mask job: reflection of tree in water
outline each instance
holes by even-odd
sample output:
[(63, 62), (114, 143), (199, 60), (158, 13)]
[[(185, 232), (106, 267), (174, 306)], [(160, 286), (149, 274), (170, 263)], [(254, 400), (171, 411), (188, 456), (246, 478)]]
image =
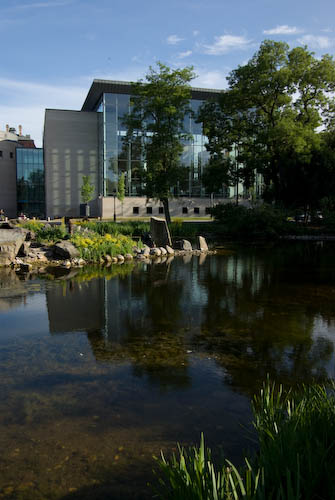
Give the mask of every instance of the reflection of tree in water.
[[(133, 363), (135, 376), (147, 377), (149, 382), (162, 388), (183, 387), (187, 386), (190, 382), (187, 370), (187, 349), (184, 343), (183, 333), (178, 327), (182, 321), (183, 315), (180, 302), (183, 293), (184, 281), (170, 276), (170, 266), (162, 265), (150, 265), (146, 272), (134, 273), (129, 281), (118, 283), (119, 298), (131, 295), (130, 307), (122, 309), (121, 303), (121, 317), (117, 322), (115, 317), (120, 311), (110, 311), (107, 338), (103, 337), (100, 332), (90, 332), (88, 337), (97, 361), (129, 360)], [(121, 343), (115, 341), (115, 330), (122, 328)], [(115, 284), (112, 283), (108, 290)]]
[[(320, 251), (306, 251), (300, 247), (288, 247), (288, 254), (279, 249), (273, 248), (259, 259), (248, 250), (248, 256), (240, 255), (228, 258), (224, 274), (209, 271), (207, 278), (208, 302), (204, 310), (204, 318), (200, 335), (195, 339), (196, 343), (215, 355), (217, 360), (228, 372), (228, 381), (240, 388), (248, 388), (251, 394), (268, 373), (275, 379), (291, 383), (296, 381), (305, 382), (316, 379), (321, 380), (327, 378), (326, 364), (331, 358), (333, 351), (333, 343), (325, 338), (313, 339), (316, 317), (334, 318), (330, 301), (325, 299), (320, 288), (313, 285), (309, 286), (306, 282), (312, 283), (317, 276), (317, 283), (328, 282), (329, 276), (325, 272), (317, 273), (319, 264), (314, 261)], [(306, 269), (314, 276), (312, 282), (306, 279)], [(292, 281), (292, 271), (295, 275)]]
[(130, 361), (134, 368), (134, 374), (164, 388), (190, 385), (188, 349), (204, 356), (214, 358), (231, 384), (250, 393), (255, 392), (268, 373), (274, 379), (290, 383), (325, 379), (333, 351), (332, 341), (319, 333), (319, 328), (326, 328), (325, 324), (334, 326), (333, 302), (329, 294), (332, 281), (332, 269), (329, 264), (332, 253), (319, 246), (288, 245), (284, 249), (279, 246), (261, 250), (248, 248), (235, 254), (208, 258), (201, 267), (196, 257), (189, 266), (177, 259), (170, 267), (164, 264), (148, 265), (145, 269), (135, 268), (131, 274), (103, 281), (105, 289), (105, 328), (90, 330), (88, 335), (96, 360), (104, 362)]

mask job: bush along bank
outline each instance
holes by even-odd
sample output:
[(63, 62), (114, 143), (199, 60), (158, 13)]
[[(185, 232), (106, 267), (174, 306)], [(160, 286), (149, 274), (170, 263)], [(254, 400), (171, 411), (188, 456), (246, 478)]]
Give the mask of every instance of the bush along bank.
[(277, 387), (267, 380), (259, 395), (255, 397), (253, 403), (254, 425), (258, 435), (259, 450), (256, 456), (245, 460), (244, 467), (236, 468), (228, 459), (220, 465), (215, 465), (212, 459), (210, 450), (205, 448), (203, 436), (199, 447), (194, 447), (188, 450), (179, 447), (179, 453), (168, 460), (163, 455), (158, 461), (158, 484), (155, 489), (160, 500), (237, 500), (241, 499), (254, 500), (310, 500), (315, 499), (326, 500), (335, 498), (335, 384), (328, 388), (318, 385), (309, 387), (304, 386), (297, 390), (284, 392), (282, 387)]
[(296, 211), (291, 211), (265, 204), (258, 205), (251, 208), (230, 203), (225, 204), (219, 204), (211, 209), (211, 213), (214, 218), (214, 223), (212, 229), (220, 239), (245, 240), (273, 240), (281, 238), (284, 239), (335, 239), (335, 227), (334, 222), (335, 218), (326, 213), (322, 219), (314, 220), (311, 216), (304, 222), (298, 217)]

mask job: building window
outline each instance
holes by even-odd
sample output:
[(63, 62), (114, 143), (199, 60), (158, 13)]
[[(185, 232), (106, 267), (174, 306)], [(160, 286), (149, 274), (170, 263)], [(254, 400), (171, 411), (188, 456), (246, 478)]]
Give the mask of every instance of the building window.
[(205, 214), (210, 215), (211, 211), (211, 207), (205, 207)]
[(147, 206), (146, 209), (146, 213), (148, 214), (152, 214), (152, 207), (151, 206)]
[(198, 207), (194, 207), (194, 214), (200, 214), (200, 208)]
[(184, 214), (188, 214), (188, 208), (186, 207), (182, 207), (182, 213)]
[(0, 158), (2, 158), (3, 154), (3, 153), (0, 149)]
[(13, 159), (14, 157), (14, 153), (12, 152), (10, 152), (10, 158)]
[(138, 215), (139, 213), (139, 207), (133, 207), (133, 213), (134, 215)]
[(163, 214), (164, 212), (164, 207), (160, 206), (158, 209), (159, 214)]

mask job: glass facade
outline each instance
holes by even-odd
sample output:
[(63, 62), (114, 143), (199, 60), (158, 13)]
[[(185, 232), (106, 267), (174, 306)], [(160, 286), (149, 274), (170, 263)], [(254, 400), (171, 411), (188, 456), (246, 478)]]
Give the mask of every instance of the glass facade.
[[(130, 94), (104, 93), (96, 109), (99, 113), (99, 153), (102, 189), (102, 194), (108, 197), (116, 192), (118, 179), (122, 172), (125, 172), (126, 196), (139, 196), (143, 194), (143, 185), (141, 179), (141, 173), (144, 163), (142, 143), (144, 139), (140, 136), (134, 136), (129, 143), (125, 143), (126, 129), (123, 121), (125, 115), (129, 113), (130, 107)], [(191, 138), (184, 141), (184, 149), (181, 159), (181, 163), (188, 167), (188, 177), (184, 183), (176, 185), (172, 189), (175, 196), (205, 196), (206, 194), (201, 182), (203, 170), (210, 158), (205, 146), (207, 139), (202, 133), (202, 125), (195, 122), (194, 117), (189, 114), (184, 118), (184, 130)], [(203, 101), (192, 99), (191, 104), (192, 110), (195, 116)]]
[(27, 216), (32, 217), (45, 217), (45, 195), (44, 172), (43, 148), (17, 148), (16, 152), (17, 174), (17, 206), (18, 214), (23, 213)]

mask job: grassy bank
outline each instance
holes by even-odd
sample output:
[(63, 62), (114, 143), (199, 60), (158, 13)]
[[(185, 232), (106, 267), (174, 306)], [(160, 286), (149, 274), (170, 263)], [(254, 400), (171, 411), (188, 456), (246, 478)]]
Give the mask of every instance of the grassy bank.
[(228, 459), (219, 465), (213, 463), (210, 450), (205, 447), (203, 437), (199, 446), (187, 450), (180, 448), (178, 454), (167, 460), (163, 455), (158, 461), (159, 467), (159, 483), (156, 496), (162, 500), (236, 500), (240, 499), (257, 500), (327, 500), (335, 498), (335, 408), (334, 385), (329, 390), (321, 386), (303, 387), (299, 390), (284, 392), (282, 387), (277, 388), (267, 382), (260, 393), (253, 401), (254, 425), (258, 434), (259, 450), (258, 455), (245, 460), (245, 466), (238, 469)]

